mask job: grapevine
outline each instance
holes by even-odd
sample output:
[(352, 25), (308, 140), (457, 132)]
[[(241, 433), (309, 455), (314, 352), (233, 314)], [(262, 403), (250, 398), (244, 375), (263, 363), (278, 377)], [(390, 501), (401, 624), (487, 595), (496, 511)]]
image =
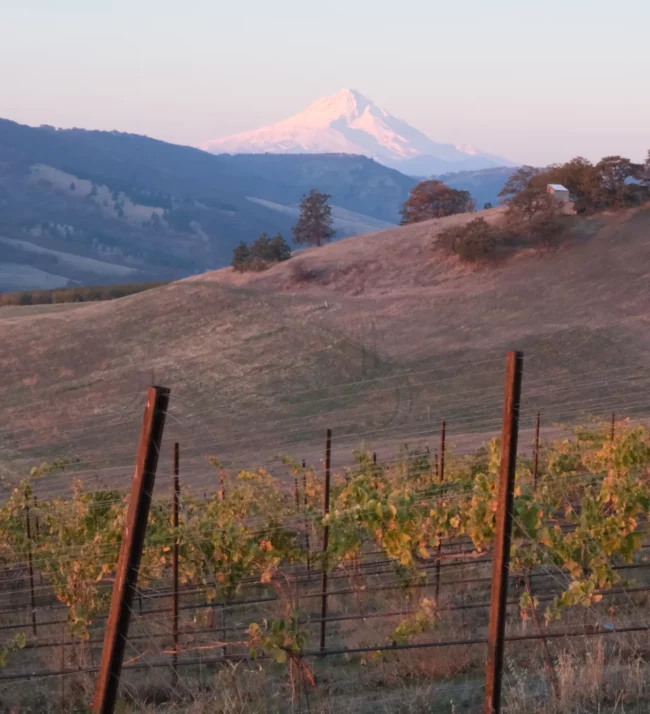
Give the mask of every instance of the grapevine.
[[(445, 483), (439, 483), (429, 452), (404, 448), (394, 464), (375, 463), (369, 451), (354, 452), (354, 466), (333, 478), (330, 514), (322, 515), (322, 483), (317, 471), (283, 456), (283, 471), (289, 470), (293, 480), (263, 469), (227, 474), (217, 459), (208, 459), (219, 471), (220, 488), (204, 499), (184, 492), (178, 529), (172, 526), (171, 504), (157, 500), (152, 504), (139, 584), (162, 583), (169, 578), (172, 545), (178, 541), (181, 584), (203, 590), (208, 604), (231, 603), (248, 581), (272, 588), (286, 601), (291, 567), (309, 562), (307, 534), (313, 543), (324, 524), (331, 528), (327, 558), (315, 566), (357, 576), (365, 553), (376, 550), (390, 565), (410, 602), (410, 613), (397, 623), (391, 639), (401, 643), (436, 627), (442, 616), (436, 601), (414, 594), (414, 587), (428, 584), (427, 566), (435, 561), (438, 546), (447, 539), (469, 539), (478, 553), (489, 553), (494, 540), (500, 445), (497, 438), (469, 456), (446, 455)], [(602, 592), (621, 583), (620, 564), (632, 562), (640, 547), (650, 512), (650, 431), (622, 421), (612, 442), (605, 423), (593, 422), (575, 429), (573, 436), (542, 445), (537, 488), (533, 484), (531, 464), (520, 457), (516, 474), (511, 569), (526, 585), (520, 597), (520, 616), (537, 620), (540, 604), (530, 586), (529, 575), (537, 568), (552, 569), (565, 575), (563, 587), (542, 614), (548, 624), (573, 607), (588, 607), (602, 599)], [(126, 513), (127, 497), (117, 490), (87, 492), (80, 482), (74, 482), (69, 497), (40, 498), (34, 510), (34, 487), (53, 470), (66, 469), (67, 461), (35, 467), (0, 510), (0, 534), (6, 560), (22, 564), (31, 552), (36, 570), (66, 607), (69, 632), (86, 639), (94, 622), (108, 610)], [(249, 647), (304, 671), (300, 656), (306, 641), (294, 607), (284, 618), (253, 623), (249, 628)], [(26, 536), (25, 520), (28, 507), (40, 520), (39, 540)]]

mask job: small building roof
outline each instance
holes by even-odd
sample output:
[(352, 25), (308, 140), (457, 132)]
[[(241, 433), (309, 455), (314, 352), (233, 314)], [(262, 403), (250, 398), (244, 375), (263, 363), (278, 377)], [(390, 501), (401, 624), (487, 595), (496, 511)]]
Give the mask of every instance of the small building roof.
[(548, 187), (553, 190), (556, 191), (564, 191), (568, 192), (568, 189), (564, 186), (560, 184), (549, 184)]

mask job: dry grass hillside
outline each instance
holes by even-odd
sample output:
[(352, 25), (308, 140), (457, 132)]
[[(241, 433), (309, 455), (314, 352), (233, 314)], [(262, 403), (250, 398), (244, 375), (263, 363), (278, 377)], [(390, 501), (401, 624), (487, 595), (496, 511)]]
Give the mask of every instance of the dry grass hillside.
[[(646, 414), (650, 409), (648, 390), (650, 358), (650, 212), (648, 207), (585, 219), (574, 217), (569, 241), (549, 252), (527, 250), (495, 266), (466, 267), (432, 249), (439, 228), (468, 217), (455, 217), (348, 239), (317, 250), (308, 250), (264, 273), (239, 275), (225, 269), (112, 302), (0, 311), (0, 467), (8, 485), (31, 464), (63, 455), (82, 459), (70, 472), (127, 483), (137, 440), (144, 390), (152, 381), (172, 387), (172, 406), (166, 438), (181, 440), (187, 478), (204, 484), (212, 472), (203, 459), (207, 453), (248, 467), (268, 460), (276, 452), (318, 460), (325, 426), (334, 429), (337, 463), (345, 463), (351, 449), (365, 440), (382, 453), (404, 441), (429, 440), (445, 417), (455, 443), (495, 433), (500, 419), (504, 351), (515, 348), (525, 350), (524, 425), (528, 427), (537, 408), (544, 409), (545, 424), (577, 418), (581, 412)], [(51, 489), (70, 476), (50, 477)], [(496, 221), (500, 208), (482, 214)]]

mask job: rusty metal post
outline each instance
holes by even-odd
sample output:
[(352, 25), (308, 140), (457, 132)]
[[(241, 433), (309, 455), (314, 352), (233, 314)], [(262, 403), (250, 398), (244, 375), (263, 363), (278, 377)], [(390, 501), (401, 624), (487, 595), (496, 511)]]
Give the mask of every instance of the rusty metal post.
[(307, 491), (306, 463), (303, 458), (302, 462), (303, 476), (303, 508), (305, 515), (305, 543), (307, 554), (307, 560), (308, 582), (311, 580), (311, 564), (310, 541), (310, 533), (311, 525), (308, 518), (307, 513), (308, 502)]
[[(322, 553), (321, 601), (320, 651), (324, 651), (326, 642), (327, 594), (328, 581), (327, 568), (327, 553), (329, 541), (329, 525), (326, 523), (323, 530)], [(328, 428), (326, 436), (325, 467), (324, 502), (324, 514), (326, 518), (329, 513), (330, 503), (330, 478), (331, 456), (331, 430)]]
[(445, 468), (445, 459), (446, 437), (446, 421), (443, 421), (441, 425), (440, 448), (440, 470), (439, 474), (440, 478), (440, 483), (444, 482)]
[(116, 702), (134, 595), (137, 587), (138, 574), (157, 467), (169, 398), (169, 390), (161, 387), (152, 387), (148, 390), (125, 526), (117, 568), (109, 614), (107, 622), (101, 661), (92, 708), (93, 714), (112, 714)]
[(223, 602), (221, 606), (221, 639), (223, 643), (222, 651), (222, 655), (224, 658), (227, 654), (227, 633), (226, 610), (226, 602)]
[(38, 544), (40, 541), (40, 523), (38, 513), (38, 500), (36, 495), (34, 495), (33, 499), (35, 514), (34, 518), (35, 524), (35, 529), (36, 543)]
[(533, 457), (533, 483), (534, 489), (536, 492), (538, 480), (539, 454), (540, 430), (540, 419), (541, 415), (538, 411), (536, 418), (536, 424), (535, 439)]
[[(444, 481), (445, 456), (446, 436), (446, 421), (443, 421), (441, 425), (440, 447), (439, 456), (439, 469), (436, 463), (436, 471), (438, 476), (438, 480), (441, 485)], [(441, 570), (442, 542), (439, 542), (437, 549), (436, 576), (435, 585), (435, 601), (437, 608), (439, 605)], [(439, 498), (439, 503), (442, 503), (442, 494)]]
[(32, 545), (31, 522), (29, 505), (26, 501), (25, 506), (25, 515), (26, 533), (28, 548), (28, 570), (30, 586), (30, 595), (31, 615), (33, 635), (37, 635), (36, 616), (35, 591), (34, 586), (34, 577), (33, 564)]
[(61, 675), (60, 698), (61, 712), (65, 712), (65, 642), (65, 637), (66, 633), (65, 622), (62, 626), (61, 637)]
[(178, 671), (177, 673), (179, 650), (179, 593), (178, 589), (179, 581), (179, 545), (178, 538), (179, 516), (180, 489), (179, 472), (179, 442), (174, 443), (173, 460), (173, 495), (172, 524), (175, 531), (173, 549), (172, 570), (173, 588), (172, 611), (173, 645), (174, 652), (172, 662), (172, 687), (176, 686), (178, 678)]
[(501, 453), (493, 562), (492, 584), (485, 687), (484, 714), (499, 714), (501, 710), (501, 698), (505, 627), (512, 525), (519, 417), (523, 366), (523, 354), (519, 352), (509, 352), (507, 358), (507, 362), (501, 446)]

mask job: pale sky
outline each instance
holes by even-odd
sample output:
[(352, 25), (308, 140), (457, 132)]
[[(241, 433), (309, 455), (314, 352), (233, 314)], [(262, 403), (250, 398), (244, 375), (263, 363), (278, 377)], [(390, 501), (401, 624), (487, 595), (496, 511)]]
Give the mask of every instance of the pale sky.
[(650, 146), (650, 0), (453, 0), (327, 0), (95, 0), (0, 0), (0, 116), (33, 125), (46, 124), (129, 131), (188, 145), (277, 121), (304, 109), (312, 101), (346, 87), (355, 89), (440, 142), (465, 143), (523, 162), (543, 164), (581, 154), (593, 159), (616, 152), (640, 161)]

